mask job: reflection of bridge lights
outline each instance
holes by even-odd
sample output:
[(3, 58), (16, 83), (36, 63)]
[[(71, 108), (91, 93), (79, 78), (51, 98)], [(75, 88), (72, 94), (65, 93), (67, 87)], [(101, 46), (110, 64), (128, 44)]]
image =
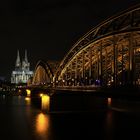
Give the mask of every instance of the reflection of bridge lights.
[(31, 94), (31, 90), (27, 89), (26, 90), (26, 91), (28, 98)]
[(36, 122), (36, 129), (37, 133), (38, 133), (43, 136), (45, 136), (48, 129), (49, 124), (47, 123), (49, 123), (49, 119), (47, 115), (45, 115), (42, 113), (41, 113), (37, 115)]

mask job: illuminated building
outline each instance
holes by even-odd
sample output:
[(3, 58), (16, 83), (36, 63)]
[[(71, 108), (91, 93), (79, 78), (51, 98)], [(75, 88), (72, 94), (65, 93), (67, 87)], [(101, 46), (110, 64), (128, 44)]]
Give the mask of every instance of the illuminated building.
[(33, 76), (33, 71), (30, 71), (30, 63), (28, 61), (27, 56), (27, 52), (25, 49), (25, 57), (21, 63), (19, 52), (18, 50), (17, 53), (17, 57), (15, 65), (15, 69), (16, 70), (12, 71), (11, 78), (11, 83), (19, 84), (20, 83), (27, 83), (28, 79)]

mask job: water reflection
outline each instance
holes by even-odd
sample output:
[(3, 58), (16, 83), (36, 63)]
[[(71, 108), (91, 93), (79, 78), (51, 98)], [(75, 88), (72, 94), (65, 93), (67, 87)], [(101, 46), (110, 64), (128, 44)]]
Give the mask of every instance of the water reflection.
[(49, 118), (46, 114), (40, 113), (39, 113), (36, 118), (36, 123), (35, 121), (36, 125), (35, 123), (36, 130), (36, 134), (37, 132), (39, 136), (43, 138), (46, 138), (48, 132), (49, 124)]
[(112, 136), (113, 132), (113, 115), (111, 110), (108, 110), (106, 113), (105, 126), (104, 130), (105, 128), (105, 133), (106, 137), (108, 140), (112, 140), (113, 138), (112, 139), (113, 135)]
[[(103, 100), (107, 106), (106, 110), (102, 109), (98, 111), (89, 112), (67, 113), (61, 113), (61, 112), (46, 114), (41, 113), (40, 108), (36, 108), (36, 106), (32, 105), (32, 100), (41, 100), (42, 107), (46, 107), (47, 101), (49, 108), (50, 97), (45, 97), (48, 95), (42, 94), (42, 97), (33, 97), (35, 98), (20, 96), (5, 96), (5, 100), (1, 94), (0, 97), (0, 113), (1, 111), (0, 120), (1, 125), (0, 130), (0, 139), (9, 140), (9, 139), (18, 140), (61, 140), (86, 139), (84, 140), (93, 139), (105, 139), (109, 140), (118, 139), (126, 139), (132, 137), (132, 139), (136, 139), (139, 135), (140, 123), (138, 114), (125, 113), (114, 110), (113, 111), (111, 107), (125, 107), (125, 109), (128, 105), (133, 109), (137, 107), (138, 110), (140, 107), (140, 102), (129, 101), (125, 100), (115, 99), (111, 98), (111, 99), (106, 98)], [(90, 97), (85, 99), (90, 101), (90, 100), (94, 101), (96, 99)], [(108, 110), (108, 105), (112, 105), (111, 106)], [(98, 102), (96, 102), (95, 107), (97, 106)], [(76, 94), (73, 98), (77, 98)], [(64, 101), (67, 99), (63, 97)], [(30, 105), (26, 105), (29, 103)], [(31, 100), (31, 104), (30, 103)]]
[(106, 116), (106, 121), (108, 129), (110, 130), (110, 129), (112, 125), (112, 111), (110, 110), (108, 110)]

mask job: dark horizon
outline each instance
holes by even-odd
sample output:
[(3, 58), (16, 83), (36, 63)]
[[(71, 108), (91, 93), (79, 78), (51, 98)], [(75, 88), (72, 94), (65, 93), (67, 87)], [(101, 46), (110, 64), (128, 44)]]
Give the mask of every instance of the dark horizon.
[(18, 49), (20, 52), (21, 58), (23, 58), (25, 49), (27, 50), (28, 54), (28, 59), (31, 65), (31, 70), (33, 70), (38, 60), (42, 59), (47, 61), (50, 60), (54, 60), (61, 61), (66, 54), (76, 42), (80, 38), (85, 34), (91, 29), (101, 22), (110, 17), (139, 3), (139, 0), (128, 0), (120, 1), (122, 0), (114, 1), (108, 0), (104, 2), (100, 0), (96, 1), (89, 0), (85, 1), (76, 0), (68, 1), (66, 2), (62, 0), (56, 1), (19, 1), (12, 1), (9, 0), (1, 2), (1, 10), (0, 19), (1, 17), (0, 28), (1, 32), (0, 33), (1, 38), (0, 39), (1, 50), (0, 61), (0, 76), (3, 76), (10, 80), (11, 73), (14, 68)]

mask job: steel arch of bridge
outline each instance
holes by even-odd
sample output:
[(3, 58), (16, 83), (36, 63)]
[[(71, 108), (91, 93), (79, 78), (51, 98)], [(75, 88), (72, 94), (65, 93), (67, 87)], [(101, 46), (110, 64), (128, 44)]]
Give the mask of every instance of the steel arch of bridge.
[(130, 9), (116, 16), (112, 17), (100, 24), (94, 28), (84, 36), (75, 44), (62, 61), (54, 76), (53, 81), (56, 85), (61, 86), (96, 85), (108, 86), (113, 85), (124, 85), (129, 84), (140, 85), (140, 4), (138, 6), (130, 10)]
[(32, 82), (32, 85), (39, 85), (50, 84), (51, 83), (53, 78), (53, 74), (51, 69), (48, 63), (43, 62), (45, 61), (40, 60), (40, 62), (39, 60), (35, 68), (35, 71)]

